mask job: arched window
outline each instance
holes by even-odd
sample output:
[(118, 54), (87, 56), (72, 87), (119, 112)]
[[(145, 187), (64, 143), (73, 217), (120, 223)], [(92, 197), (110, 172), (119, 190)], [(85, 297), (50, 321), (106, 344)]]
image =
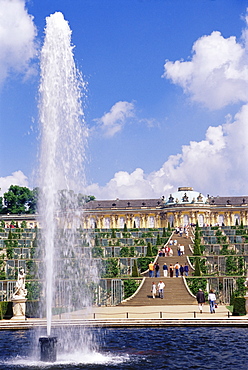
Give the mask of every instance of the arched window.
[(141, 227), (140, 226), (140, 217), (135, 217), (134, 219), (136, 227), (137, 228)]
[(169, 215), (169, 219), (168, 220), (170, 224), (170, 226), (174, 226), (174, 217), (171, 213), (171, 215)]
[(183, 222), (184, 226), (187, 226), (189, 223), (189, 217), (186, 213), (183, 217)]
[(224, 214), (223, 216), (222, 214), (218, 216), (218, 223), (221, 227), (223, 223), (224, 225)]
[(155, 226), (155, 221), (154, 216), (150, 216), (149, 219), (149, 228), (154, 228)]
[(124, 228), (124, 226), (125, 222), (124, 217), (120, 217), (119, 220), (119, 226), (120, 228)]
[(202, 214), (201, 213), (198, 217), (198, 225), (201, 227), (205, 226), (204, 225), (204, 215)]
[(110, 227), (110, 219), (111, 218), (108, 217), (104, 218), (104, 227), (105, 229), (109, 229)]
[(240, 215), (238, 214), (234, 214), (234, 222), (235, 226), (236, 224), (240, 225)]

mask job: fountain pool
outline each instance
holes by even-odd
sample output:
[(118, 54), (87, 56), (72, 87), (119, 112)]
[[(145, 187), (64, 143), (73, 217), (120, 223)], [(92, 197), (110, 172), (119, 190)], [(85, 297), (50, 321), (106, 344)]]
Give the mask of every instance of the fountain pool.
[[(67, 353), (58, 351), (58, 358), (56, 363), (41, 363), (32, 352), (31, 348), (33, 347), (36, 334), (32, 331), (2, 331), (0, 338), (0, 368), (5, 370), (22, 369), (58, 369), (69, 370), (90, 369), (94, 370), (115, 369), (121, 370), (126, 369), (134, 370), (147, 369), (200, 369), (223, 369), (230, 370), (234, 369), (247, 370), (248, 356), (247, 350), (248, 340), (247, 328), (190, 328), (174, 327), (172, 328), (162, 328), (102, 329), (95, 330), (94, 334), (99, 350), (88, 352), (83, 351)], [(80, 335), (80, 328), (75, 328), (74, 336)], [(7, 339), (11, 345), (6, 347)]]

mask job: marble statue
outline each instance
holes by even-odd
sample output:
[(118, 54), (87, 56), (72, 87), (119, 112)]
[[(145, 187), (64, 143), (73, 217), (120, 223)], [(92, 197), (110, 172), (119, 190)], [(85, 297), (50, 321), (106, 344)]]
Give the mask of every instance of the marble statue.
[(26, 319), (25, 315), (26, 309), (26, 301), (27, 301), (26, 297), (27, 293), (27, 289), (25, 287), (25, 281), (26, 275), (23, 268), (21, 268), (18, 274), (18, 278), (16, 282), (15, 289), (12, 297), (13, 309), (13, 317), (10, 319), (17, 320), (24, 320)]
[(13, 298), (15, 298), (17, 296), (19, 298), (23, 297), (24, 299), (27, 294), (27, 289), (25, 289), (25, 281), (26, 275), (23, 268), (22, 267), (19, 271), (18, 275), (18, 279), (16, 283), (15, 290), (13, 294)]

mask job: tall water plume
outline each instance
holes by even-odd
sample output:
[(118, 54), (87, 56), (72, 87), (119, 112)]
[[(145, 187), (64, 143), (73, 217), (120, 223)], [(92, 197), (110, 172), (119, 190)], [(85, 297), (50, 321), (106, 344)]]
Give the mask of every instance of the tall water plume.
[(78, 208), (78, 193), (84, 188), (84, 162), (87, 131), (85, 127), (82, 106), (82, 93), (83, 81), (75, 66), (71, 41), (71, 31), (68, 24), (61, 13), (57, 12), (46, 18), (45, 38), (41, 53), (41, 62), (40, 101), (39, 105), (41, 133), (40, 164), (40, 187), (41, 191), (39, 209), (41, 219), (42, 235), (41, 239), (44, 246), (45, 290), (47, 326), (47, 336), (51, 334), (52, 314), (52, 308), (55, 304), (55, 296), (57, 305), (62, 306), (67, 311), (79, 309), (90, 304), (92, 297), (90, 293), (95, 278), (94, 269), (89, 259), (83, 260), (82, 248), (79, 246), (83, 243), (82, 234), (79, 230), (82, 215)]

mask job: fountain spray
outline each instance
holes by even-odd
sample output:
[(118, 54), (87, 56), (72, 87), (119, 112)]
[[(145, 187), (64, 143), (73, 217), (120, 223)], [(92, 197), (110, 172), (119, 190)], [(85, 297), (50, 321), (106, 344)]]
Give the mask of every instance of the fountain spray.
[[(88, 305), (91, 299), (82, 289), (87, 286), (87, 281), (82, 285), (82, 275), (91, 276), (80, 266), (77, 251), (73, 250), (77, 243), (81, 214), (78, 210), (78, 201), (77, 194), (84, 188), (84, 160), (87, 131), (84, 122), (82, 106), (82, 90), (84, 84), (75, 65), (73, 54), (73, 46), (71, 42), (71, 30), (62, 13), (57, 12), (46, 18), (45, 38), (40, 60), (41, 72), (39, 108), (40, 127), (41, 135), (39, 184), (40, 190), (39, 212), (41, 217), (42, 238), (41, 242), (44, 247), (45, 287), (44, 295), (46, 300), (47, 336), (51, 337), (52, 317), (52, 311), (55, 293), (63, 291), (60, 298), (63, 302), (63, 306), (70, 310), (72, 305), (76, 308)], [(55, 351), (57, 339), (46, 340), (40, 337), (40, 344), (45, 346), (41, 352), (43, 361), (47, 357), (49, 361), (55, 361), (56, 356), (47, 354), (50, 350)]]

